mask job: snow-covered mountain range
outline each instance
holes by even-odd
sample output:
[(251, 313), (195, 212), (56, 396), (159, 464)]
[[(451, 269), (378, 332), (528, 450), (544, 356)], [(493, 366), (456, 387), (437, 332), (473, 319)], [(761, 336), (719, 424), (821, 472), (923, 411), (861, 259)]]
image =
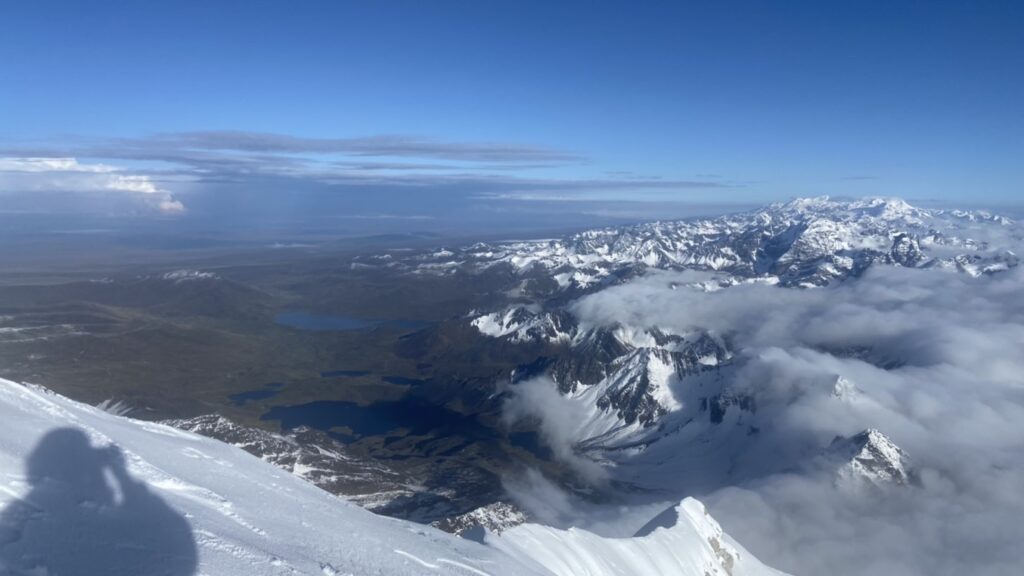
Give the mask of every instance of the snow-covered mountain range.
[(374, 515), (236, 447), (165, 425), (133, 420), (78, 403), (36, 387), (0, 380), (0, 417), (9, 431), (0, 442), (0, 574), (61, 576), (79, 574), (114, 576), (215, 574), (220, 575), (414, 575), (638, 574), (764, 576), (782, 573), (766, 568), (722, 531), (697, 500), (685, 500), (671, 511), (675, 521), (633, 538), (609, 539), (581, 530), (562, 530), (527, 524), (485, 538), (483, 544), (454, 536), (429, 527)]
[(847, 202), (820, 197), (769, 205), (760, 210), (708, 219), (658, 222), (585, 231), (560, 239), (483, 243), (420, 254), (408, 261), (390, 262), (391, 266), (408, 267), (420, 273), (450, 273), (467, 268), (485, 268), (508, 265), (532, 282), (540, 272), (563, 290), (586, 291), (648, 269), (695, 269), (727, 272), (732, 281), (751, 279), (791, 286), (817, 286), (858, 274), (875, 262), (916, 267), (953, 267), (975, 275), (1017, 266), (1018, 257), (987, 237), (971, 237), (971, 231), (1012, 225), (1009, 219), (983, 211), (952, 211), (921, 209), (895, 198), (872, 198)]

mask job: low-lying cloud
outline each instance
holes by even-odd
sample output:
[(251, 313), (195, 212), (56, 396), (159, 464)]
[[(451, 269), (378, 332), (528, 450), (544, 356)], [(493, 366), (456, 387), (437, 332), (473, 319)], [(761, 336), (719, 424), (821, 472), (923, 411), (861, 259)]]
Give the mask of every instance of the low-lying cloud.
[(601, 485), (607, 480), (607, 471), (598, 464), (578, 454), (575, 447), (578, 440), (577, 433), (578, 423), (587, 417), (585, 408), (578, 403), (561, 395), (553, 382), (548, 377), (540, 377), (518, 383), (510, 389), (509, 396), (504, 405), (502, 416), (506, 424), (510, 425), (528, 419), (535, 422), (542, 441), (551, 449), (555, 458), (570, 466), (585, 480), (590, 484)]
[[(729, 532), (762, 560), (799, 575), (927, 574), (932, 575), (1019, 574), (1024, 561), (1024, 523), (1024, 327), (1024, 271), (1020, 268), (977, 278), (946, 270), (920, 270), (875, 266), (862, 277), (827, 289), (798, 290), (751, 283), (708, 293), (687, 286), (708, 276), (691, 273), (656, 273), (581, 299), (572, 309), (586, 323), (657, 327), (681, 333), (700, 328), (727, 336), (738, 353), (730, 387), (758, 398), (754, 419), (762, 428), (748, 451), (738, 448), (734, 486), (721, 485), (700, 495)], [(849, 435), (867, 428), (878, 428), (908, 453), (917, 476), (913, 485), (853, 492), (835, 480), (834, 470), (809, 465), (835, 435)], [(851, 394), (841, 398), (834, 393), (838, 376), (851, 383)]]

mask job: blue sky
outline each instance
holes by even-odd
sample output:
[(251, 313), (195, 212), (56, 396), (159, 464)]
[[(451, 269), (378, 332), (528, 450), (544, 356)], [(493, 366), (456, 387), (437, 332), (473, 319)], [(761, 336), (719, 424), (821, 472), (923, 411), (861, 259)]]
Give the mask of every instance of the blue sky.
[[(363, 212), (368, 216), (386, 216), (395, 205), (415, 211), (474, 202), (599, 201), (613, 202), (756, 203), (806, 195), (888, 195), (958, 204), (1016, 204), (1024, 184), (1024, 3), (1008, 1), (670, 2), (525, 2), (461, 1), (269, 2), (261, 1), (175, 2), (5, 2), (0, 18), (0, 156), (76, 158), (72, 172), (98, 178), (90, 165), (101, 164), (144, 179), (185, 206), (190, 218), (259, 205), (288, 210)], [(9, 160), (6, 181), (0, 173), (0, 190), (40, 186)], [(101, 182), (69, 178), (57, 188), (140, 188), (101, 176)]]

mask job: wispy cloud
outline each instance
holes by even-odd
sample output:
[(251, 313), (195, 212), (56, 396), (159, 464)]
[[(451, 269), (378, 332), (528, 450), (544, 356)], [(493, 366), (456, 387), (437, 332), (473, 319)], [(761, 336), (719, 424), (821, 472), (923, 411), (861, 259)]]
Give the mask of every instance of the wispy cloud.
[(134, 139), (119, 139), (112, 142), (114, 146), (128, 150), (198, 150), (271, 154), (337, 154), (360, 157), (431, 158), (456, 161), (517, 163), (526, 162), (577, 162), (583, 159), (572, 153), (532, 146), (502, 143), (470, 143), (448, 142), (410, 136), (386, 135), (351, 138), (311, 138), (272, 133), (237, 131), (199, 131), (159, 134), (148, 138)]
[[(346, 202), (358, 204), (359, 213), (390, 213), (396, 209), (384, 200), (396, 193), (444, 193), (446, 206), (458, 198), (471, 201), (510, 200), (529, 202), (544, 200), (601, 200), (616, 196), (641, 200), (643, 191), (654, 191), (656, 196), (678, 192), (731, 188), (739, 186), (719, 179), (682, 180), (650, 175), (640, 176), (628, 171), (601, 170), (586, 176), (589, 161), (576, 153), (523, 144), (480, 142), (452, 142), (412, 136), (372, 136), (352, 138), (311, 138), (272, 133), (237, 131), (195, 131), (134, 138), (72, 139), (50, 142), (0, 144), (0, 155), (20, 172), (15, 186), (8, 180), (5, 189), (11, 194), (18, 188), (69, 194), (97, 189), (118, 190), (144, 196), (163, 214), (182, 213), (185, 208), (175, 193), (204, 215), (210, 209), (252, 212), (262, 206), (282, 206), (277, 196), (287, 195), (293, 208), (288, 211), (299, 218), (299, 210), (315, 210), (318, 217)], [(329, 192), (351, 194), (348, 201)], [(40, 195), (34, 202), (38, 206), (45, 198)], [(31, 166), (24, 159), (36, 159)]]

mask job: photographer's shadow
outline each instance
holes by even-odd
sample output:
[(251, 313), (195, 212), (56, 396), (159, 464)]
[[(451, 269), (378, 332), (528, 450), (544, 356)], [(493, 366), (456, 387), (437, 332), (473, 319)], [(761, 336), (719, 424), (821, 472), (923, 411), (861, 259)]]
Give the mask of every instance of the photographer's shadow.
[(24, 498), (8, 505), (0, 518), (0, 575), (80, 576), (85, 575), (123, 576), (192, 576), (198, 563), (196, 547), (188, 521), (127, 472), (122, 454), (116, 447), (94, 448), (83, 431), (73, 428), (62, 428), (46, 433), (27, 460), (27, 473), (32, 489)]

